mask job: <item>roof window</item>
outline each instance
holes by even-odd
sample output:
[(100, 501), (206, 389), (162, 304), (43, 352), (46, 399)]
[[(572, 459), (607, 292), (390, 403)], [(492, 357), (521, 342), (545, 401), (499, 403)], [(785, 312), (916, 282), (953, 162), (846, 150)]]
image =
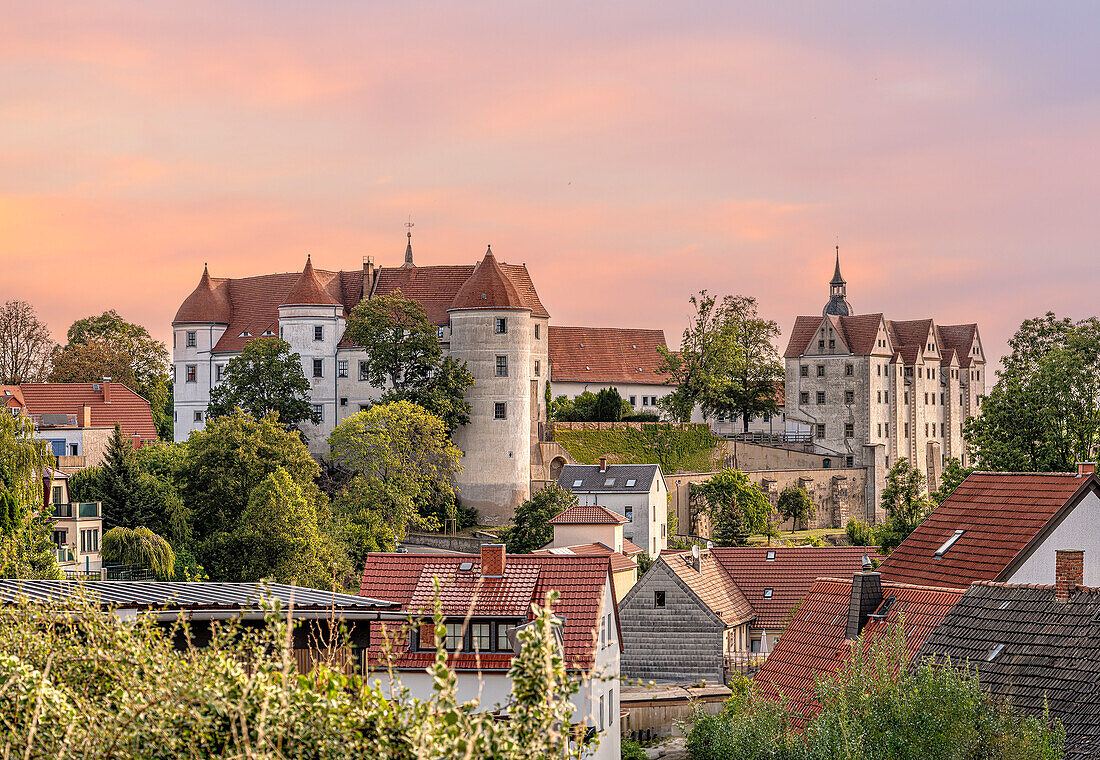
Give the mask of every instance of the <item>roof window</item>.
[(766, 553), (766, 561), (774, 561), (776, 557), (776, 553), (775, 550), (768, 550)]
[(238, 336), (241, 337), (252, 337), (250, 332), (246, 331), (244, 331)]
[(935, 552), (934, 556), (939, 557), (943, 556), (958, 540), (963, 535), (965, 531), (961, 529), (955, 531)]
[(1000, 653), (1003, 649), (1005, 645), (1003, 643), (996, 645), (989, 650), (987, 654), (987, 661), (993, 661)]
[(891, 596), (883, 600), (883, 601), (875, 611), (869, 615), (869, 618), (874, 619), (882, 620), (886, 618), (892, 605), (896, 601), (896, 597)]
[(636, 484), (636, 480), (634, 479), (628, 479), (626, 482), (626, 487), (634, 487)]
[(579, 487), (583, 485), (583, 480), (579, 479), (573, 481), (573, 487), (575, 488)]
[(462, 562), (459, 566), (459, 572), (470, 572), (473, 568), (473, 562)]
[(604, 483), (605, 488), (606, 487), (612, 487), (615, 485), (616, 479), (614, 478), (607, 478)]
[(771, 588), (766, 588), (764, 591), (763, 596), (766, 600), (772, 598), (773, 594), (773, 589)]

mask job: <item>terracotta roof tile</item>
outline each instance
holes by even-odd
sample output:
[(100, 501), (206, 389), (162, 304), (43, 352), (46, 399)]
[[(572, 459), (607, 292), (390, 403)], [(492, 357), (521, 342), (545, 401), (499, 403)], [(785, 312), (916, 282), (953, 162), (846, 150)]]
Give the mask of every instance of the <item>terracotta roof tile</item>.
[(280, 305), (284, 306), (293, 305), (342, 305), (342, 302), (326, 289), (317, 276), (311, 262), (311, 258), (307, 255), (307, 260), (304, 268), (296, 283), (284, 297)]
[(552, 525), (586, 525), (609, 524), (626, 524), (628, 520), (604, 507), (598, 505), (586, 506), (575, 505), (568, 508), (558, 515), (548, 521)]
[(797, 358), (805, 353), (824, 318), (820, 316), (797, 316), (783, 357), (788, 358)]
[(657, 373), (662, 359), (657, 347), (667, 348), (663, 330), (619, 328), (567, 327), (550, 325), (548, 332), (548, 344), (552, 382), (588, 382), (661, 384), (666, 377)]
[[(123, 384), (113, 383), (58, 383), (24, 384), (20, 386), (25, 402), (27, 413), (32, 415), (51, 414), (75, 415), (78, 426), (82, 421), (82, 408), (87, 404), (91, 409), (92, 427), (113, 427), (116, 423), (120, 424), (124, 437), (131, 438), (135, 433), (143, 440), (151, 441), (157, 439), (149, 402)], [(105, 399), (105, 391), (109, 394), (110, 402)], [(101, 390), (94, 389), (97, 384)]]
[(524, 301), (515, 285), (497, 261), (490, 248), (469, 277), (456, 294), (449, 310), (489, 309), (522, 310), (532, 310)]
[[(998, 473), (981, 472), (972, 474), (936, 509), (918, 527), (879, 567), (883, 578), (897, 582), (964, 588), (976, 581), (997, 579), (1044, 529), (1054, 516), (1070, 503), (1078, 492), (1086, 488), (1100, 488), (1095, 477), (1082, 478), (1069, 474), (1045, 473)], [(934, 553), (957, 530), (964, 530), (962, 536), (939, 558)]]
[(698, 598), (728, 626), (733, 626), (753, 619), (756, 615), (753, 607), (721, 564), (710, 551), (702, 551), (700, 555), (700, 571), (695, 571), (691, 552), (667, 554), (663, 553), (658, 561), (665, 562), (670, 569), (695, 593)]
[(977, 325), (972, 323), (960, 325), (937, 325), (936, 330), (940, 345), (954, 349), (958, 355), (960, 367), (969, 367), (975, 357), (971, 352), (974, 344), (977, 339)]
[(210, 276), (206, 265), (197, 287), (182, 303), (172, 323), (221, 323), (226, 324), (230, 321), (231, 309), (228, 294), (227, 279), (214, 280)]
[(594, 542), (564, 547), (544, 548), (531, 552), (535, 554), (565, 556), (570, 554), (578, 556), (598, 556), (609, 557), (613, 572), (636, 569), (638, 564), (628, 556), (627, 543), (624, 539), (623, 553), (616, 552), (606, 545), (600, 542)]
[(883, 322), (883, 317), (882, 313), (841, 317), (837, 318), (845, 336), (845, 340), (854, 355), (866, 355), (872, 353), (876, 347), (875, 344), (879, 329)]

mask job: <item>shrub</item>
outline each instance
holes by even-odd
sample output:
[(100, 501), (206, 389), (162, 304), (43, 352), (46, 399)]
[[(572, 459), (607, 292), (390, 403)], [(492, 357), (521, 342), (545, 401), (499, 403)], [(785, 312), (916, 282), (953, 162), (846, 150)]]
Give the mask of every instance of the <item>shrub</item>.
[(649, 760), (645, 751), (639, 743), (630, 739), (624, 738), (621, 742), (621, 760)]
[(874, 532), (872, 527), (868, 524), (852, 518), (846, 525), (846, 535), (853, 546), (870, 546), (874, 545)]

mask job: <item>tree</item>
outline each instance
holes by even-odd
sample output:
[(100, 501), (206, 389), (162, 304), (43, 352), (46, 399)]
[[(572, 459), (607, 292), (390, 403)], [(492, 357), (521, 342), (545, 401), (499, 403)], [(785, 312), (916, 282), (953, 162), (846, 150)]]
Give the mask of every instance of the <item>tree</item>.
[(277, 469), (283, 468), (302, 490), (308, 500), (320, 508), (323, 497), (315, 482), (320, 470), (297, 432), (287, 431), (274, 414), (257, 420), (242, 412), (209, 420), (203, 430), (195, 431), (188, 440), (181, 476), (183, 498), (193, 514), (192, 524), (196, 540), (201, 540), (215, 533), (232, 530), (246, 507), (252, 490)]
[(749, 536), (764, 529), (772, 510), (770, 503), (757, 485), (751, 482), (742, 471), (726, 469), (717, 473), (707, 481), (690, 484), (690, 499), (703, 507), (711, 518), (713, 542), (721, 546), (736, 546), (746, 544)]
[(1095, 458), (1100, 442), (1100, 320), (1094, 317), (1076, 323), (1049, 312), (1042, 317), (1025, 320), (1009, 342), (1011, 353), (1003, 359), (995, 385), (981, 402), (981, 414), (967, 420), (964, 434), (971, 457), (981, 469), (1003, 471), (1072, 471), (1076, 462)]
[(172, 578), (175, 570), (175, 555), (167, 540), (142, 525), (133, 529), (122, 527), (111, 528), (103, 534), (101, 545), (101, 555), (105, 563), (135, 565), (149, 569), (161, 580), (168, 580)]
[[(379, 513), (398, 542), (402, 539), (410, 523), (419, 523), (422, 514), (429, 513), (434, 502), (439, 498), (454, 500), (453, 478), (460, 468), (461, 453), (448, 438), (443, 420), (424, 409), (405, 400), (376, 405), (353, 415), (336, 427), (329, 438), (332, 462), (353, 475), (337, 499), (342, 515), (360, 525), (372, 522), (358, 513), (367, 510)], [(353, 556), (361, 556), (357, 549), (352, 549)]]
[(743, 430), (747, 432), (752, 418), (759, 414), (778, 414), (777, 389), (783, 378), (784, 370), (774, 343), (779, 337), (781, 331), (777, 322), (758, 317), (756, 298), (738, 295), (725, 298), (722, 303), (724, 318), (722, 329), (736, 349), (724, 351), (731, 362), (717, 374), (712, 392), (703, 395), (703, 403), (715, 412), (726, 414), (732, 420), (739, 415), (743, 421)]
[(33, 424), (28, 417), (0, 413), (0, 498), (3, 502), (4, 530), (0, 531), (0, 577), (39, 579), (53, 579), (61, 577), (55, 550), (50, 540), (52, 522), (45, 508), (42, 485), (44, 476), (53, 464), (53, 459), (45, 443), (37, 439)]
[(809, 522), (817, 513), (809, 493), (804, 489), (794, 484), (784, 489), (780, 494), (777, 505), (779, 513), (783, 518), (792, 520), (791, 533), (795, 532), (798, 523), (802, 523), (803, 527), (807, 527)]
[(584, 391), (572, 400), (562, 395), (554, 401), (551, 408), (551, 414), (554, 420), (563, 422), (618, 421), (633, 414), (634, 410), (620, 395), (616, 388), (608, 387), (596, 392)]
[(937, 506), (943, 503), (951, 494), (974, 470), (973, 468), (964, 468), (956, 457), (948, 459), (940, 479), (939, 488), (929, 496), (933, 503)]
[(171, 363), (169, 353), (165, 344), (153, 338), (145, 327), (125, 321), (115, 310), (109, 310), (100, 315), (78, 320), (71, 325), (67, 333), (67, 343), (55, 352), (50, 380), (54, 382), (99, 382), (106, 378), (123, 384), (150, 402), (151, 409), (158, 434), (161, 438), (172, 439)]
[(551, 519), (577, 503), (576, 495), (554, 483), (533, 494), (516, 509), (512, 526), (502, 532), (501, 536), (509, 553), (529, 553), (544, 546), (553, 540), (553, 526), (548, 523)]
[(715, 395), (720, 379), (734, 363), (737, 347), (728, 328), (728, 316), (722, 304), (704, 290), (689, 299), (694, 311), (692, 321), (683, 333), (679, 351), (671, 351), (663, 347), (657, 347), (662, 358), (658, 372), (667, 376), (666, 384), (675, 385), (677, 390), (660, 399), (659, 406), (675, 421), (688, 422), (696, 405), (702, 403), (706, 413), (705, 403)]
[(303, 371), (300, 355), (292, 352), (289, 344), (278, 338), (255, 338), (246, 344), (241, 354), (228, 362), (223, 373), (223, 381), (212, 390), (206, 414), (207, 420), (232, 415), (239, 409), (259, 420), (275, 412), (287, 430), (297, 430), (302, 422), (319, 422), (313, 411), (310, 399), (310, 385)]
[(875, 534), (882, 552), (887, 554), (903, 542), (922, 521), (931, 509), (931, 502), (926, 492), (924, 475), (910, 464), (909, 460), (903, 457), (897, 460), (886, 476), (886, 484), (882, 494), (882, 505), (887, 514), (886, 522), (876, 527)]
[(447, 431), (451, 432), (469, 422), (470, 406), (463, 395), (474, 381), (465, 364), (450, 357), (444, 357), (437, 327), (431, 323), (419, 302), (405, 297), (399, 290), (360, 301), (349, 316), (343, 339), (364, 348), (363, 373), (372, 386), (386, 391), (380, 403), (407, 401), (421, 406), (444, 420)]
[(12, 385), (45, 381), (49, 375), (51, 359), (55, 346), (47, 326), (39, 319), (32, 305), (24, 301), (8, 300), (0, 310), (0, 385)]

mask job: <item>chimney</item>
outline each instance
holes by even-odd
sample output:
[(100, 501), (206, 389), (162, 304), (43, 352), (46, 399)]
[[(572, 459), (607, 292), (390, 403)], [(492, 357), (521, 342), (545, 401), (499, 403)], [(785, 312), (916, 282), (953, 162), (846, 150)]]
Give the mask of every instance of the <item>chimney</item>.
[(102, 388), (104, 403), (108, 404), (111, 403), (111, 385), (110, 378), (103, 378)]
[(882, 603), (881, 578), (880, 573), (869, 571), (854, 574), (852, 584), (846, 632), (845, 636), (848, 640), (857, 638), (865, 626), (871, 613)]
[(607, 460), (607, 456), (601, 456), (599, 460), (599, 472), (606, 473), (608, 467)]
[(1056, 553), (1055, 595), (1057, 600), (1061, 602), (1068, 601), (1070, 593), (1083, 584), (1083, 568), (1084, 554), (1083, 550), (1058, 549)]
[(486, 544), (481, 546), (481, 559), (482, 577), (490, 578), (495, 577), (503, 577), (506, 563), (505, 545), (501, 544)]
[(696, 572), (701, 572), (701, 554), (699, 544), (693, 544), (691, 552), (692, 558), (691, 563)]
[(1077, 462), (1077, 477), (1083, 477), (1091, 474), (1095, 474), (1097, 466), (1095, 462)]
[(373, 289), (373, 284), (375, 268), (374, 261), (372, 256), (363, 256), (363, 269), (364, 273), (362, 287), (362, 293), (361, 297), (364, 299), (369, 298)]
[(142, 441), (139, 433), (133, 433), (131, 438), (132, 448), (136, 450), (141, 448)]
[(85, 428), (89, 428), (92, 426), (91, 415), (92, 407), (86, 404), (82, 406), (81, 427)]

